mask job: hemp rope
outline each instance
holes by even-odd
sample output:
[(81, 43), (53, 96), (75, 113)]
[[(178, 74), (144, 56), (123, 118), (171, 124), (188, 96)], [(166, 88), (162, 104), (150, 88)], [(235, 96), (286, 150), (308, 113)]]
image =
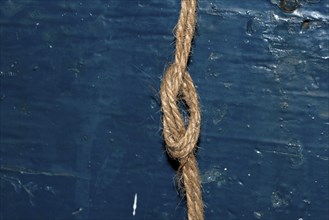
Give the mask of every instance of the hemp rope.
[[(200, 125), (201, 119), (197, 93), (190, 75), (187, 70), (187, 66), (196, 24), (196, 0), (182, 0), (180, 14), (178, 22), (176, 26), (176, 47), (174, 63), (168, 67), (163, 78), (160, 91), (163, 116), (162, 115), (163, 127), (163, 134), (168, 154), (174, 159), (179, 161), (180, 165), (178, 169), (179, 181), (179, 187), (182, 183), (185, 190), (187, 205), (187, 215), (189, 220), (203, 220), (203, 204), (201, 190), (201, 181), (197, 162), (194, 154), (200, 131)], [(179, 101), (186, 103), (188, 111), (189, 119), (187, 127), (185, 127), (184, 121), (178, 106)]]

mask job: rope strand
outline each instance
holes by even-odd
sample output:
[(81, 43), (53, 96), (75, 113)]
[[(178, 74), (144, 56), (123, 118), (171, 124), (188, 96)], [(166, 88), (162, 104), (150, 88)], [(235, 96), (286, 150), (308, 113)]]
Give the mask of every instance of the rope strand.
[[(178, 160), (180, 164), (178, 171), (179, 177), (179, 185), (182, 184), (185, 190), (188, 211), (187, 215), (189, 220), (203, 220), (203, 204), (201, 190), (201, 181), (197, 162), (195, 156), (195, 149), (199, 137), (201, 118), (197, 93), (191, 77), (187, 70), (187, 66), (196, 24), (196, 0), (182, 0), (180, 14), (175, 33), (176, 41), (175, 60), (173, 64), (168, 67), (162, 81), (160, 92), (163, 117), (163, 134), (168, 154), (174, 159)], [(189, 121), (186, 128), (178, 105), (178, 101), (184, 101), (187, 106), (189, 114)]]

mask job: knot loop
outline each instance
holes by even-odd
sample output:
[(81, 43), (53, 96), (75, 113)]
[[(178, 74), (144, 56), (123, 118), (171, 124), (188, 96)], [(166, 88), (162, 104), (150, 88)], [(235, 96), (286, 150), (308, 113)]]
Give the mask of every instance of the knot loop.
[[(163, 133), (165, 142), (167, 146), (167, 150), (171, 157), (178, 160), (181, 160), (191, 154), (197, 143), (200, 131), (200, 116), (198, 99), (195, 87), (189, 74), (186, 70), (182, 73), (178, 65), (174, 63), (167, 70), (164, 76), (161, 87), (161, 97), (163, 116)], [(187, 127), (186, 127), (178, 106), (178, 101), (184, 101), (188, 107), (189, 121)]]

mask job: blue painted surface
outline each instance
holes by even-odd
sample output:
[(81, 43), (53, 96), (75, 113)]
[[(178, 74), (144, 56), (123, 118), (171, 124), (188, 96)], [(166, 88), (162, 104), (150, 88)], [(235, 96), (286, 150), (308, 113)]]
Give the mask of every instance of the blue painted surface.
[[(160, 109), (158, 92), (163, 72), (172, 59), (174, 42), (172, 30), (177, 20), (180, 6), (179, 1), (117, 1), (20, 1), (0, 0), (0, 7), (0, 165), (0, 219), (185, 219), (185, 201), (178, 196), (174, 177), (175, 171), (165, 152), (161, 136)], [(206, 219), (304, 219), (328, 220), (329, 210), (328, 176), (329, 108), (329, 48), (328, 43), (329, 1), (300, 1), (300, 6), (292, 13), (285, 13), (278, 7), (279, 1), (233, 1), (223, 0), (207, 1), (203, 0), (199, 2), (198, 26), (189, 68), (198, 90), (202, 107), (202, 132), (199, 145), (198, 159), (202, 176)], [(139, 195), (136, 216), (132, 215), (135, 192)]]

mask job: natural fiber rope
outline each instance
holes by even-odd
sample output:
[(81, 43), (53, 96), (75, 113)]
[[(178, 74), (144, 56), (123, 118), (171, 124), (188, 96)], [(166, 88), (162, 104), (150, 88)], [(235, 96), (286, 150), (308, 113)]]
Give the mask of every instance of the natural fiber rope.
[[(197, 93), (192, 80), (187, 70), (187, 66), (196, 24), (196, 0), (181, 0), (181, 7), (180, 16), (176, 28), (176, 41), (175, 62), (167, 69), (163, 78), (160, 92), (163, 116), (163, 134), (168, 154), (173, 158), (179, 161), (180, 165), (178, 171), (179, 177), (179, 186), (183, 183), (186, 195), (188, 215), (188, 220), (203, 220), (203, 204), (201, 190), (201, 184), (198, 165), (194, 154), (200, 131), (200, 122), (201, 120)], [(189, 115), (189, 121), (187, 127), (185, 127), (184, 120), (180, 112), (178, 105), (179, 101), (186, 103)]]

